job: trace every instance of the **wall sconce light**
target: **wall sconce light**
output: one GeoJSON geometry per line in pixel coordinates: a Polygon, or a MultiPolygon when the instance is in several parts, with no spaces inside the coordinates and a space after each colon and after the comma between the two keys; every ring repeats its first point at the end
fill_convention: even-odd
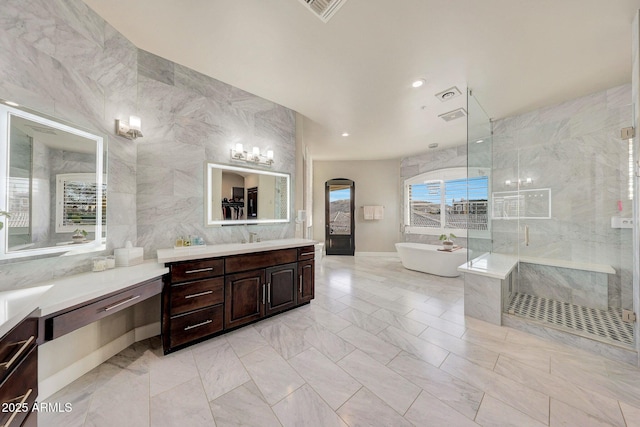
{"type": "Polygon", "coordinates": [[[129,123],[116,119],[116,134],[124,137],[131,140],[134,140],[139,137],[142,137],[143,135],[141,131],[141,121],[140,117],[134,116],[130,116],[129,123]]]}
{"type": "Polygon", "coordinates": [[[251,153],[244,151],[243,144],[237,143],[234,148],[231,149],[231,160],[244,161],[248,163],[253,163],[265,166],[271,167],[274,161],[274,154],[273,150],[267,150],[266,155],[260,154],[260,147],[253,147],[251,153]]]}
{"type": "MultiPolygon", "coordinates": [[[[528,177],[525,179],[518,179],[517,182],[518,186],[526,186],[532,184],[533,182],[532,178],[528,177]]],[[[510,186],[514,183],[510,180],[506,180],[505,182],[505,186],[510,186]]]]}

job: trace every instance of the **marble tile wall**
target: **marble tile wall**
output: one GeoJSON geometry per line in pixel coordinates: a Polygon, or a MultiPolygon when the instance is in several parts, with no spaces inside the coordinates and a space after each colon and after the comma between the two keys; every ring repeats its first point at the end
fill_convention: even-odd
{"type": "Polygon", "coordinates": [[[203,237],[209,244],[235,242],[248,238],[248,231],[256,232],[263,240],[293,237],[295,229],[294,224],[211,227],[204,227],[204,162],[229,163],[230,148],[238,141],[246,147],[258,146],[263,151],[274,150],[275,163],[270,170],[289,173],[293,183],[295,178],[295,115],[293,111],[140,49],[138,57],[138,76],[139,112],[144,124],[144,137],[137,144],[137,204],[138,244],[144,247],[146,258],[154,257],[156,249],[171,246],[177,236],[197,235],[203,237]]]}
{"type": "MultiPolygon", "coordinates": [[[[93,130],[107,137],[108,206],[107,210],[108,232],[107,253],[129,240],[145,247],[145,258],[155,257],[155,248],[169,246],[174,234],[200,234],[210,243],[238,240],[247,234],[246,227],[203,228],[203,172],[205,160],[227,163],[230,144],[240,138],[246,143],[274,149],[276,160],[273,169],[291,173],[293,183],[295,162],[295,119],[292,111],[179,65],[140,50],[80,0],[4,0],[0,9],[0,97],[10,99],[30,108],[93,130]],[[114,136],[114,120],[136,114],[142,117],[144,138],[134,142],[114,136]]],[[[37,282],[89,270],[89,259],[96,253],[85,256],[56,257],[0,264],[0,291],[28,286],[37,282]]],[[[252,227],[264,239],[294,236],[293,225],[252,227]]]]}
{"type": "MultiPolygon", "coordinates": [[[[551,188],[552,219],[514,220],[493,220],[492,225],[493,247],[496,252],[610,265],[618,272],[609,276],[608,285],[609,305],[630,308],[632,303],[632,240],[631,229],[612,229],[609,222],[612,216],[632,217],[632,204],[628,197],[628,142],[620,139],[620,129],[632,125],[631,85],[624,85],[559,104],[494,122],[492,191],[511,191],[515,188],[504,185],[506,180],[516,181],[520,172],[520,178],[532,177],[533,185],[522,189],[551,188]],[[521,229],[525,224],[530,226],[530,244],[524,245],[521,229]],[[624,209],[618,213],[618,200],[624,209]]],[[[536,277],[532,280],[542,281],[543,277],[536,277]]]]}

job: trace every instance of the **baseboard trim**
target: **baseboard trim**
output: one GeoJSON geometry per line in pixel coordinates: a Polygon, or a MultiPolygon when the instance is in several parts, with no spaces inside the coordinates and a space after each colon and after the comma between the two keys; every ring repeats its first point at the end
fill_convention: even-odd
{"type": "MultiPolygon", "coordinates": [[[[130,331],[101,347],[84,357],[76,361],[62,370],[43,380],[40,380],[38,384],[38,400],[43,401],[77,379],[136,342],[156,336],[160,334],[161,326],[160,322],[154,322],[154,323],[136,328],[130,331]]],[[[45,348],[40,348],[39,357],[53,357],[47,354],[45,348]]]]}
{"type": "Polygon", "coordinates": [[[392,252],[360,252],[356,251],[354,255],[354,256],[371,257],[398,257],[398,253],[394,251],[392,252]]]}

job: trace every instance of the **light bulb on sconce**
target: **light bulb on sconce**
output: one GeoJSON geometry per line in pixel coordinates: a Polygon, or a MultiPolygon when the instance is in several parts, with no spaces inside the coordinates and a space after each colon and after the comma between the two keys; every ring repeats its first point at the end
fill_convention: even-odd
{"type": "Polygon", "coordinates": [[[122,136],[128,139],[133,140],[143,136],[141,129],[141,121],[140,117],[136,116],[130,116],[129,123],[116,119],[115,123],[116,125],[116,135],[122,136]]]}
{"type": "Polygon", "coordinates": [[[252,147],[251,152],[244,151],[243,144],[239,143],[236,143],[234,148],[231,149],[231,159],[238,161],[244,161],[250,163],[254,163],[260,165],[267,166],[271,166],[274,161],[274,150],[267,150],[266,155],[261,153],[260,148],[256,146],[252,147]]]}

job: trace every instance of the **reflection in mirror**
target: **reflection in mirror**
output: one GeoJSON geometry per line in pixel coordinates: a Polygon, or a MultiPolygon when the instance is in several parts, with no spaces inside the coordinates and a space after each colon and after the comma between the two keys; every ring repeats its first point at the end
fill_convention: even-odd
{"type": "Polygon", "coordinates": [[[1,248],[0,258],[5,259],[65,252],[70,254],[104,249],[106,230],[106,179],[103,175],[103,138],[72,126],[19,109],[0,105],[0,134],[4,136],[0,141],[0,150],[7,155],[7,161],[0,164],[0,209],[9,212],[3,220],[5,226],[0,229],[1,248]]]}
{"type": "Polygon", "coordinates": [[[254,224],[263,223],[277,223],[289,221],[290,204],[289,178],[288,174],[224,165],[207,163],[206,193],[205,197],[207,201],[206,225],[254,224]]]}

